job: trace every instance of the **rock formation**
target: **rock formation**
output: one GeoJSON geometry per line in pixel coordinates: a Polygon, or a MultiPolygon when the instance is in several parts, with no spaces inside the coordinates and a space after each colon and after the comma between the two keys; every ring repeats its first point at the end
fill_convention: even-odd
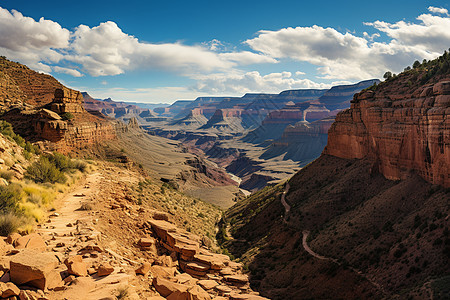
{"type": "Polygon", "coordinates": [[[51,102],[56,88],[63,88],[63,85],[54,78],[52,76],[36,72],[24,65],[7,60],[5,57],[0,57],[0,102],[6,101],[9,103],[13,103],[19,101],[32,105],[42,106],[51,102]]]}
{"type": "Polygon", "coordinates": [[[450,82],[444,79],[436,83],[420,87],[412,93],[396,95],[394,83],[389,93],[380,93],[369,90],[355,95],[350,109],[339,113],[329,132],[328,144],[324,153],[344,158],[368,158],[375,161],[374,168],[378,169],[386,178],[396,180],[406,178],[412,169],[428,182],[450,187],[450,173],[448,168],[450,164],[450,121],[449,117],[450,97],[450,82]]]}

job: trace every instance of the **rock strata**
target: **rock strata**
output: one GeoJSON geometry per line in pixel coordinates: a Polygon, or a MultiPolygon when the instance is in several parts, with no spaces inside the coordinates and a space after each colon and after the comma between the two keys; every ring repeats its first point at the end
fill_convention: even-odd
{"type": "Polygon", "coordinates": [[[423,86],[413,93],[399,96],[392,93],[377,94],[372,91],[365,91],[355,95],[350,108],[338,114],[329,132],[328,144],[323,153],[343,158],[368,158],[374,160],[374,167],[388,179],[396,180],[406,178],[411,170],[416,172],[427,181],[432,183],[450,187],[450,173],[448,169],[450,162],[450,120],[448,116],[450,112],[450,81],[444,80],[431,85],[423,86]]]}

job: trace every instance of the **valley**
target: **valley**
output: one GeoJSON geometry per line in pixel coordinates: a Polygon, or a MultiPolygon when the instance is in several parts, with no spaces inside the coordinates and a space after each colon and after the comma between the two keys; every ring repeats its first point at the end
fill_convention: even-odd
{"type": "MultiPolygon", "coordinates": [[[[166,108],[155,108],[154,114],[159,113],[159,116],[149,118],[137,117],[139,125],[151,134],[182,142],[191,153],[197,154],[212,161],[229,172],[241,178],[240,188],[254,192],[269,184],[275,184],[286,179],[319,156],[327,142],[327,132],[334,120],[334,116],[340,111],[349,107],[353,94],[378,83],[378,80],[368,80],[352,85],[336,86],[327,90],[298,90],[284,91],[279,94],[247,94],[242,97],[200,97],[193,101],[178,101],[166,108]]],[[[85,95],[85,107],[91,111],[97,110],[106,114],[115,108],[106,109],[92,104],[92,100],[85,95]]],[[[128,114],[120,114],[118,119],[125,120],[137,116],[134,108],[130,105],[128,114]]],[[[101,101],[96,102],[106,106],[116,105],[111,100],[101,101]]]]}

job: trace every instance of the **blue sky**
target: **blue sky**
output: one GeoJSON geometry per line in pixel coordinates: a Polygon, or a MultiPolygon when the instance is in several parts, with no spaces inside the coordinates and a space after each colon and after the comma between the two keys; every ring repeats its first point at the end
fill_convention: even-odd
{"type": "Polygon", "coordinates": [[[305,88],[321,88],[373,78],[380,78],[386,70],[398,72],[417,59],[434,58],[450,47],[450,19],[448,13],[449,5],[447,1],[379,1],[371,3],[360,1],[168,1],[40,1],[6,0],[0,2],[0,54],[30,66],[36,70],[51,74],[69,87],[88,92],[95,97],[102,98],[111,97],[116,100],[147,102],[172,102],[178,99],[192,99],[198,96],[211,95],[239,96],[247,92],[279,92],[286,89],[305,88]]]}

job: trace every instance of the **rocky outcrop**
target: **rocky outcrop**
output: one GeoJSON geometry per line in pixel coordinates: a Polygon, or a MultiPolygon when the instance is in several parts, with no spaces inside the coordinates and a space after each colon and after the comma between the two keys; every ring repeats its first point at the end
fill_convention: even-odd
{"type": "Polygon", "coordinates": [[[320,155],[327,143],[327,138],[328,130],[334,121],[333,117],[315,121],[310,123],[306,121],[300,121],[293,125],[288,125],[282,133],[281,137],[272,142],[271,144],[260,158],[267,159],[283,155],[285,160],[290,159],[299,163],[302,167],[318,157],[320,155]]]}
{"type": "Polygon", "coordinates": [[[205,125],[199,128],[202,129],[210,129],[210,128],[225,132],[240,132],[244,130],[242,123],[241,116],[243,111],[239,109],[218,109],[205,125]]]}
{"type": "Polygon", "coordinates": [[[355,95],[350,108],[338,114],[329,132],[328,144],[324,153],[343,158],[368,158],[374,160],[374,167],[387,178],[395,180],[406,178],[411,171],[415,171],[428,182],[450,187],[450,174],[448,168],[450,164],[450,80],[441,80],[440,82],[420,87],[411,94],[395,95],[395,85],[391,84],[393,88],[385,87],[386,92],[365,91],[355,95]]]}
{"type": "Polygon", "coordinates": [[[196,129],[204,125],[208,122],[208,120],[203,113],[203,109],[199,108],[194,108],[187,116],[181,119],[174,122],[173,125],[179,125],[187,128],[191,128],[196,129]]]}
{"type": "Polygon", "coordinates": [[[14,62],[8,60],[4,57],[0,57],[0,102],[6,102],[8,106],[15,103],[18,101],[37,106],[41,106],[50,103],[52,100],[55,89],[59,88],[63,88],[63,85],[54,78],[52,76],[36,72],[24,65],[14,62]]]}
{"type": "Polygon", "coordinates": [[[140,123],[149,120],[153,120],[156,116],[153,111],[147,108],[143,108],[139,106],[132,104],[126,102],[114,101],[109,98],[104,100],[98,100],[91,97],[87,92],[81,93],[84,100],[84,108],[91,113],[106,116],[112,118],[118,119],[125,122],[129,121],[132,118],[136,118],[140,123]]]}

